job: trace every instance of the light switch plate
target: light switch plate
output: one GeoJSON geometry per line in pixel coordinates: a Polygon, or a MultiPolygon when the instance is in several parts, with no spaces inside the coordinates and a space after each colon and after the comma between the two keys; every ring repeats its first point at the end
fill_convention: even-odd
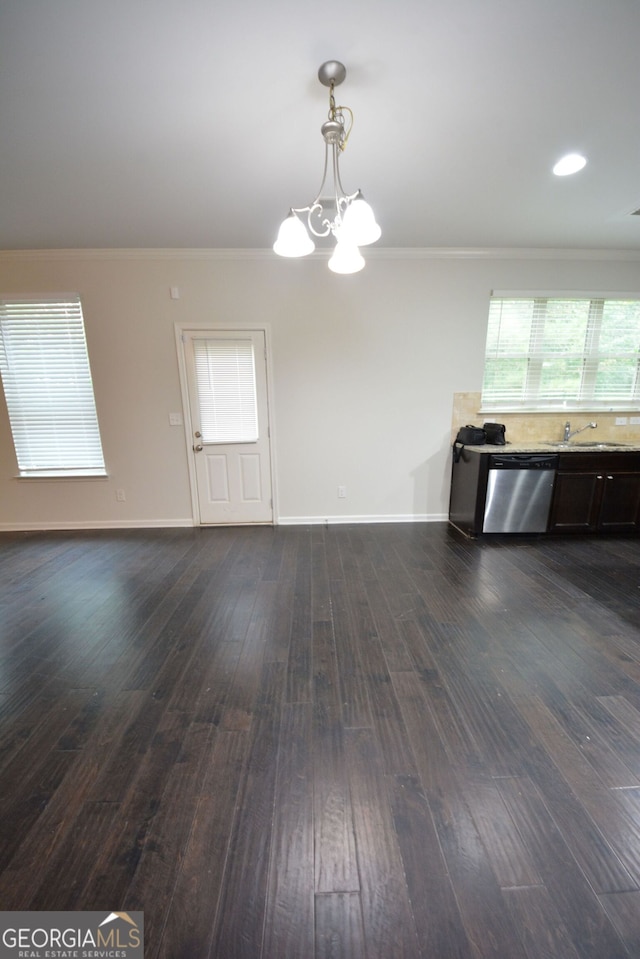
{"type": "Polygon", "coordinates": [[[169,421],[170,425],[175,426],[182,426],[183,424],[182,413],[169,413],[169,421]]]}

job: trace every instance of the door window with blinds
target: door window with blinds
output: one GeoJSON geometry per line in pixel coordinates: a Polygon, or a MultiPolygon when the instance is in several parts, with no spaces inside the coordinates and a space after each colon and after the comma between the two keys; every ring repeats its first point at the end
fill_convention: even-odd
{"type": "Polygon", "coordinates": [[[253,342],[248,339],[211,340],[194,338],[193,345],[197,390],[198,394],[202,442],[213,444],[249,443],[258,441],[259,433],[255,367],[253,342]]]}
{"type": "Polygon", "coordinates": [[[573,409],[596,410],[640,409],[640,298],[527,296],[493,295],[490,304],[482,397],[482,410],[515,410],[548,411],[573,409]]]}
{"type": "Polygon", "coordinates": [[[0,369],[19,470],[21,476],[66,476],[105,475],[105,466],[97,416],[81,304],[78,295],[45,297],[36,300],[16,298],[0,300],[0,369]]]}

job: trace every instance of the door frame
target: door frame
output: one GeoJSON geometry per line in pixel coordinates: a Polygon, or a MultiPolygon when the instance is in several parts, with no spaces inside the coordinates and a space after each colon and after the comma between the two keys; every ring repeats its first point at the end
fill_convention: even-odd
{"type": "Polygon", "coordinates": [[[193,444],[193,428],[192,423],[183,335],[187,331],[216,335],[224,331],[239,333],[246,332],[260,332],[264,334],[266,355],[265,364],[267,399],[267,423],[270,457],[270,471],[273,525],[278,525],[278,515],[275,459],[275,442],[272,363],[271,333],[269,324],[254,324],[230,323],[218,324],[192,323],[183,321],[174,323],[174,327],[182,404],[185,439],[193,522],[193,526],[202,526],[199,503],[193,444]]]}

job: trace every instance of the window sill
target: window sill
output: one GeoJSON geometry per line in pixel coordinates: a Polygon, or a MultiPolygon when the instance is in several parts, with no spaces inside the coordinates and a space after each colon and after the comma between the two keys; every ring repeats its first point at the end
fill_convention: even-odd
{"type": "Polygon", "coordinates": [[[105,480],[109,478],[106,471],[61,471],[50,470],[46,471],[20,473],[14,478],[21,481],[24,480],[30,481],[37,480],[61,480],[81,481],[88,480],[105,480]]]}
{"type": "Polygon", "coordinates": [[[544,406],[513,406],[507,404],[499,405],[481,406],[477,413],[494,415],[505,414],[562,414],[581,413],[586,415],[590,413],[597,414],[615,413],[631,415],[638,414],[640,410],[637,406],[604,406],[588,405],[584,406],[572,405],[548,407],[544,406]]]}

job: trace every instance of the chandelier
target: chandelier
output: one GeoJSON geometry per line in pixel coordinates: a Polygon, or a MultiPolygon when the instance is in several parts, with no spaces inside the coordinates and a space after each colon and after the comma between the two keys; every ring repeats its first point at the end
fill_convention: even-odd
{"type": "Polygon", "coordinates": [[[311,253],[316,246],[311,236],[321,238],[333,235],[337,244],[327,265],[333,272],[346,274],[360,271],[366,265],[359,248],[377,241],[382,233],[372,209],[359,190],[348,195],[340,182],[339,155],[344,150],[353,125],[353,113],[347,106],[336,106],[334,88],[343,82],[347,70],[339,61],[327,61],[319,68],[318,77],[321,83],[329,88],[329,109],[328,118],[320,129],[325,142],[325,159],[322,181],[316,197],[309,206],[291,209],[281,225],[273,249],[279,255],[287,257],[300,257],[311,253]],[[332,182],[327,184],[329,175],[332,182]]]}

